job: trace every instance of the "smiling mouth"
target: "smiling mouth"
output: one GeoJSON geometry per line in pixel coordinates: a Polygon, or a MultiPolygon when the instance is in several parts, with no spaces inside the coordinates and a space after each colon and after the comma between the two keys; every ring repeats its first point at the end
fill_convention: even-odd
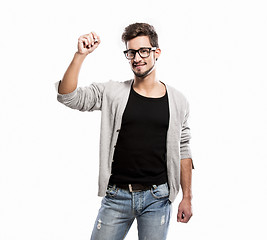
{"type": "Polygon", "coordinates": [[[133,64],[133,66],[134,68],[138,68],[146,65],[146,63],[141,63],[143,64],[133,64]]]}

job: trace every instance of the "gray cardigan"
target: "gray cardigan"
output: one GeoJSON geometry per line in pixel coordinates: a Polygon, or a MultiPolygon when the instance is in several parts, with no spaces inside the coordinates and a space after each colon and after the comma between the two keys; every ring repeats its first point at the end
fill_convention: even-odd
{"type": "MultiPolygon", "coordinates": [[[[67,106],[80,111],[88,111],[101,110],[101,121],[99,165],[99,177],[98,181],[99,185],[98,192],[98,196],[104,197],[105,195],[109,179],[111,175],[111,167],[116,143],[121,124],[122,116],[127,103],[133,79],[122,82],[116,81],[110,81],[102,83],[98,83],[94,82],[88,86],[76,88],[73,92],[66,94],[59,94],[58,91],[59,81],[55,83],[57,94],[57,100],[67,106]]],[[[177,90],[169,85],[165,84],[168,94],[170,113],[169,127],[167,133],[167,166],[168,182],[170,189],[169,201],[173,202],[178,194],[180,183],[180,159],[192,158],[189,143],[190,137],[190,128],[188,127],[189,105],[185,97],[177,90]]]]}

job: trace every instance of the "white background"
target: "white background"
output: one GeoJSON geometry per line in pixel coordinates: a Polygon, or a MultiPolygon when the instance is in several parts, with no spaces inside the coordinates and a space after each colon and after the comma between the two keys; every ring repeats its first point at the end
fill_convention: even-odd
{"type": "MultiPolygon", "coordinates": [[[[267,87],[267,14],[266,1],[227,0],[159,1],[81,1],[48,1],[16,0],[0,4],[1,31],[0,46],[1,69],[0,120],[0,240],[58,240],[89,239],[101,200],[97,195],[99,132],[101,111],[91,113],[68,109],[57,101],[54,83],[62,78],[76,50],[77,40],[80,35],[93,31],[98,33],[102,41],[98,49],[84,61],[80,75],[79,86],[87,85],[94,81],[98,82],[112,80],[122,81],[132,78],[132,73],[122,52],[125,48],[120,38],[125,26],[135,22],[148,22],[157,29],[162,54],[156,66],[159,79],[183,92],[188,99],[191,107],[190,124],[192,136],[191,144],[195,166],[193,174],[193,201],[194,215],[188,224],[176,223],[176,215],[181,193],[173,205],[173,210],[168,239],[204,239],[208,240],[243,239],[266,239],[267,163],[266,95],[267,87]]],[[[136,222],[125,239],[137,239],[136,222]]]]}

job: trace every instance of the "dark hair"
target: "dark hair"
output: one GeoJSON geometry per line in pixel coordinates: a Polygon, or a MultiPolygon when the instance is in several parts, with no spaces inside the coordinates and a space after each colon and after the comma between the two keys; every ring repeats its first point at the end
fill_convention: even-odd
{"type": "Polygon", "coordinates": [[[152,46],[153,47],[159,47],[158,40],[158,36],[153,26],[146,23],[135,23],[126,27],[123,34],[122,35],[122,41],[126,43],[125,44],[130,40],[136,37],[141,36],[148,36],[150,41],[150,43],[152,46]]]}

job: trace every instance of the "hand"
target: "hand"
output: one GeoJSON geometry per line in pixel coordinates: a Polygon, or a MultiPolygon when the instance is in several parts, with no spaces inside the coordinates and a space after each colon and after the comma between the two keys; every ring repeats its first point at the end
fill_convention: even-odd
{"type": "Polygon", "coordinates": [[[177,218],[177,222],[187,223],[189,221],[193,214],[192,211],[191,200],[187,199],[183,199],[179,205],[178,210],[177,218]]]}
{"type": "Polygon", "coordinates": [[[91,33],[80,36],[78,40],[78,53],[85,55],[87,55],[92,52],[97,48],[100,43],[100,39],[98,35],[96,33],[92,32],[91,33]]]}

